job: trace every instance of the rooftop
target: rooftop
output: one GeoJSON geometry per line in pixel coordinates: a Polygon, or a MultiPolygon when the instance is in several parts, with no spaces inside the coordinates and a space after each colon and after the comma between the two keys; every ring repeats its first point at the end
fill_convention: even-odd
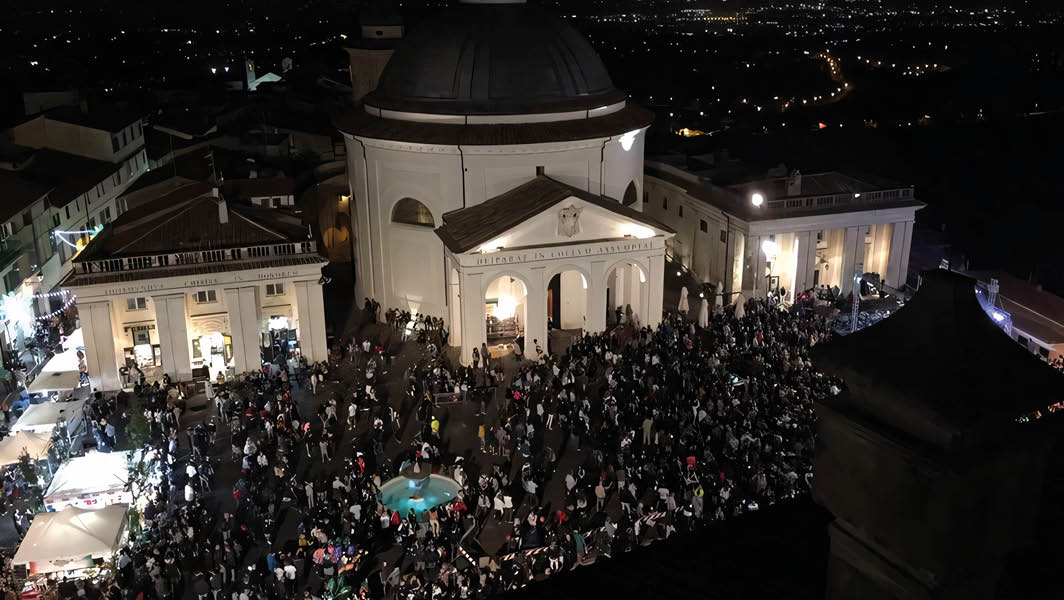
{"type": "Polygon", "coordinates": [[[835,171],[802,176],[800,193],[787,196],[787,178],[758,179],[732,185],[716,185],[710,180],[670,165],[647,161],[645,168],[646,174],[681,188],[689,195],[721,210],[747,221],[763,221],[783,218],[909,207],[921,208],[925,205],[913,197],[912,188],[874,175],[853,175],[835,171]],[[765,203],[760,207],[753,206],[750,199],[755,192],[762,194],[765,203]]]}
{"type": "Polygon", "coordinates": [[[50,149],[41,149],[36,151],[33,159],[17,172],[16,176],[32,184],[50,188],[49,201],[52,206],[62,208],[79,196],[89,191],[99,183],[105,180],[120,169],[122,165],[66,153],[50,149]]]}
{"type": "Polygon", "coordinates": [[[459,253],[466,252],[494,238],[539,213],[571,197],[575,197],[633,220],[670,232],[671,228],[640,212],[623,205],[618,201],[592,194],[541,175],[529,182],[477,205],[443,214],[444,225],[436,229],[437,235],[451,251],[459,253]]]}
{"type": "Polygon", "coordinates": [[[912,300],[891,317],[852,335],[838,338],[813,348],[813,361],[822,372],[845,379],[848,391],[822,400],[828,407],[894,426],[897,431],[907,431],[929,448],[947,449],[978,446],[1006,424],[1061,400],[1064,376],[1013,342],[989,317],[975,296],[976,280],[941,268],[924,272],[921,286],[912,300]],[[876,348],[874,357],[868,354],[868,348],[876,348]]]}
{"type": "Polygon", "coordinates": [[[654,114],[648,110],[632,104],[623,109],[600,117],[548,122],[501,124],[448,124],[416,122],[382,118],[371,115],[362,110],[350,110],[335,117],[335,127],[344,132],[364,138],[417,143],[451,145],[507,145],[564,142],[609,137],[648,127],[654,120],[654,114]]]}
{"type": "Polygon", "coordinates": [[[228,223],[220,223],[218,200],[212,196],[212,185],[205,182],[196,182],[179,188],[127,211],[106,227],[75,259],[77,263],[115,258],[183,252],[221,249],[306,241],[309,232],[297,216],[282,209],[263,208],[231,202],[226,205],[229,213],[228,223]]]}
{"type": "Polygon", "coordinates": [[[1064,344],[1064,299],[1007,273],[999,271],[968,271],[967,275],[983,283],[988,283],[993,278],[999,281],[999,299],[1004,310],[1010,313],[1014,326],[1048,344],[1064,344]]]}
{"type": "Polygon", "coordinates": [[[365,100],[366,104],[383,109],[420,113],[463,115],[531,114],[594,109],[624,101],[626,96],[615,88],[603,63],[588,41],[570,25],[540,8],[523,2],[475,3],[455,4],[412,30],[401,43],[382,74],[379,86],[365,100]]]}
{"type": "Polygon", "coordinates": [[[0,224],[9,221],[48,193],[51,189],[50,185],[27,180],[13,172],[0,170],[0,188],[3,192],[4,201],[0,205],[0,224]]]}
{"type": "Polygon", "coordinates": [[[78,107],[71,107],[63,106],[48,111],[44,114],[48,119],[112,133],[116,133],[138,121],[142,118],[142,114],[109,109],[96,109],[85,111],[78,107]]]}

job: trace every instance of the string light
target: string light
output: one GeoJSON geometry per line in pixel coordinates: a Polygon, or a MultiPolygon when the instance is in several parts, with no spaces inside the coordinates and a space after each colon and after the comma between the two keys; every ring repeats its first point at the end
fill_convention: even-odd
{"type": "Polygon", "coordinates": [[[12,292],[0,297],[0,320],[9,323],[13,322],[24,335],[33,335],[36,321],[45,321],[62,314],[72,306],[76,300],[76,295],[72,294],[67,290],[60,290],[55,292],[39,293],[26,297],[21,297],[12,292]],[[33,315],[32,301],[37,299],[68,296],[60,309],[38,316],[33,315]]]}
{"type": "Polygon", "coordinates": [[[78,249],[77,244],[70,241],[64,236],[69,235],[75,235],[80,238],[83,235],[95,236],[97,234],[103,229],[103,225],[101,224],[90,230],[56,230],[52,232],[52,236],[73,248],[78,249]]]}

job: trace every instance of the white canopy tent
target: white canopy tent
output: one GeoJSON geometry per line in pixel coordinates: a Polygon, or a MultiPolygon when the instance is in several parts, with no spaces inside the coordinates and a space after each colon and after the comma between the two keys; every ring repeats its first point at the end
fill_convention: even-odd
{"type": "Polygon", "coordinates": [[[36,515],[14,557],[14,565],[29,565],[31,573],[42,573],[83,568],[89,559],[105,558],[111,555],[121,546],[126,528],[127,505],[116,504],[97,510],[83,509],[71,507],[59,512],[47,512],[36,515]]]}
{"type": "Polygon", "coordinates": [[[33,381],[28,388],[27,391],[32,394],[43,394],[54,391],[60,392],[74,389],[80,384],[80,375],[78,371],[42,371],[33,381]]]}
{"type": "Polygon", "coordinates": [[[12,431],[27,431],[51,434],[57,422],[61,418],[66,420],[69,431],[73,432],[80,426],[83,420],[83,408],[86,402],[85,400],[76,400],[68,402],[48,402],[30,405],[12,427],[12,431]]]}
{"type": "Polygon", "coordinates": [[[131,452],[120,452],[108,453],[94,452],[84,456],[71,458],[64,462],[55,473],[44,498],[44,503],[47,509],[52,511],[64,509],[69,506],[75,506],[83,508],[97,508],[118,503],[131,503],[133,495],[125,489],[128,478],[128,458],[131,452]]]}
{"type": "Polygon", "coordinates": [[[79,386],[81,366],[83,359],[78,357],[78,349],[84,346],[82,329],[78,328],[63,344],[64,351],[52,356],[42,368],[41,372],[28,387],[29,393],[43,393],[70,390],[79,386]]]}
{"type": "Polygon", "coordinates": [[[14,435],[3,438],[0,442],[0,466],[5,466],[16,463],[25,450],[33,460],[39,460],[47,457],[51,444],[51,433],[36,433],[28,431],[18,431],[14,435]]]}

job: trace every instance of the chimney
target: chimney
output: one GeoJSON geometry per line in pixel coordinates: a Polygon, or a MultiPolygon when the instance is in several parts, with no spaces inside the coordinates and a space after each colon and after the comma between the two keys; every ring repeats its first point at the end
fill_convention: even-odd
{"type": "Polygon", "coordinates": [[[787,196],[793,197],[802,195],[802,175],[800,170],[796,170],[792,172],[787,181],[787,196]]]}
{"type": "Polygon", "coordinates": [[[228,224],[229,220],[228,209],[226,200],[220,195],[219,188],[212,188],[212,195],[217,201],[218,213],[219,224],[228,224]]]}

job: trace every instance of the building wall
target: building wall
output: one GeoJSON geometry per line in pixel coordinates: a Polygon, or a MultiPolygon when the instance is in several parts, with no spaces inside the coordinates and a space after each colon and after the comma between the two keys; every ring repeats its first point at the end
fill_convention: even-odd
{"type": "Polygon", "coordinates": [[[17,126],[13,130],[15,143],[35,148],[49,148],[68,153],[110,162],[123,161],[143,147],[143,133],[139,120],[130,124],[120,131],[114,133],[54,120],[43,115],[17,126]],[[119,147],[115,152],[112,142],[113,137],[118,139],[119,147]]]}
{"type": "Polygon", "coordinates": [[[403,198],[415,198],[430,210],[436,227],[442,225],[442,214],[491,199],[535,178],[539,172],[580,189],[621,199],[628,184],[634,181],[642,195],[643,129],[622,141],[620,136],[567,143],[512,146],[438,146],[360,139],[345,134],[352,199],[352,228],[356,253],[356,297],[372,297],[387,307],[398,307],[451,320],[445,284],[444,247],[431,228],[391,223],[392,208],[403,198]]]}

